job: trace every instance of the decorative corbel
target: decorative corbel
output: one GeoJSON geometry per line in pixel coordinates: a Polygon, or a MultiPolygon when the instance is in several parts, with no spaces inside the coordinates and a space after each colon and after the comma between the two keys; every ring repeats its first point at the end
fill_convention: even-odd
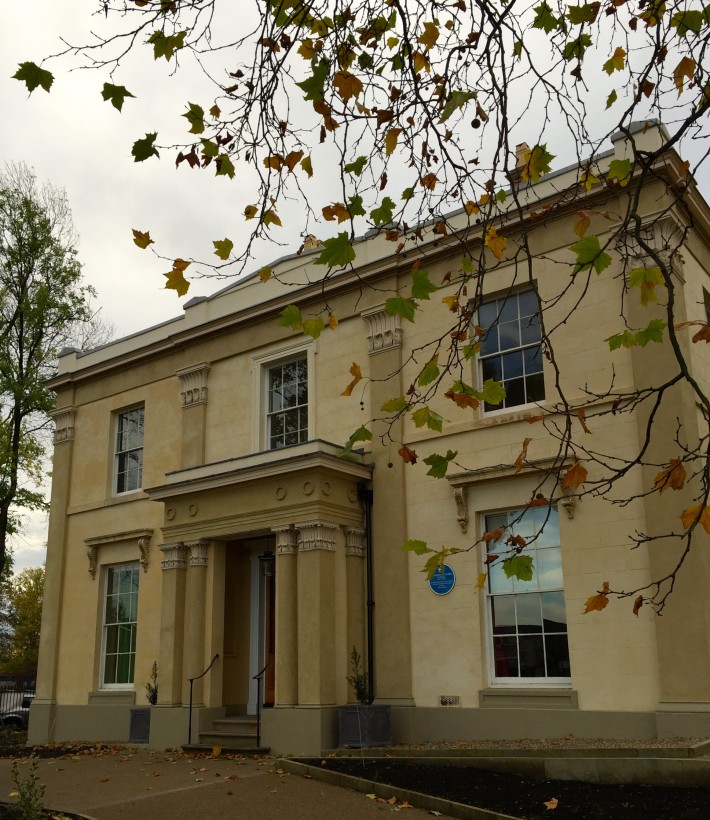
{"type": "Polygon", "coordinates": [[[572,520],[574,516],[576,504],[576,500],[575,496],[564,496],[559,500],[559,504],[563,507],[567,515],[568,519],[572,520]]]}
{"type": "Polygon", "coordinates": [[[468,512],[468,487],[465,485],[454,488],[454,499],[456,503],[457,511],[457,520],[461,528],[462,533],[466,533],[469,519],[468,512]]]}

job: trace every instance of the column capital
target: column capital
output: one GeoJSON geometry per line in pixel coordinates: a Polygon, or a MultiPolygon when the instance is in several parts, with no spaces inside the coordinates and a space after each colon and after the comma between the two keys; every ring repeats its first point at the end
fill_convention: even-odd
{"type": "Polygon", "coordinates": [[[208,399],[207,377],[211,366],[209,363],[203,362],[196,365],[178,370],[175,374],[180,378],[181,384],[181,399],[183,408],[199,404],[206,404],[208,399]]]}
{"type": "Polygon", "coordinates": [[[386,350],[402,346],[402,332],[400,316],[392,316],[388,314],[383,305],[362,312],[361,316],[368,323],[370,332],[368,338],[370,343],[369,348],[370,355],[386,350]]]}
{"type": "Polygon", "coordinates": [[[314,550],[335,551],[335,534],[340,529],[339,525],[326,522],[316,521],[295,523],[295,528],[299,533],[299,542],[298,547],[300,552],[310,551],[314,550]]]}
{"type": "Polygon", "coordinates": [[[272,528],[272,533],[274,533],[276,542],[276,551],[277,555],[292,554],[296,554],[298,550],[297,530],[290,526],[276,527],[272,528]]]}
{"type": "Polygon", "coordinates": [[[205,539],[196,539],[198,540],[184,542],[184,546],[186,550],[186,556],[191,567],[194,566],[207,567],[207,553],[209,545],[209,541],[205,539]]]}
{"type": "Polygon", "coordinates": [[[73,406],[68,407],[53,409],[49,414],[55,424],[53,439],[55,445],[73,441],[74,437],[74,427],[77,408],[73,406]]]}
{"type": "Polygon", "coordinates": [[[349,527],[345,529],[345,552],[346,556],[352,556],[364,559],[366,550],[366,533],[364,529],[358,528],[351,528],[349,527]]]}
{"type": "Polygon", "coordinates": [[[164,557],[161,563],[162,570],[177,569],[185,569],[187,566],[187,559],[188,549],[182,541],[170,544],[164,544],[159,547],[164,557]]]}

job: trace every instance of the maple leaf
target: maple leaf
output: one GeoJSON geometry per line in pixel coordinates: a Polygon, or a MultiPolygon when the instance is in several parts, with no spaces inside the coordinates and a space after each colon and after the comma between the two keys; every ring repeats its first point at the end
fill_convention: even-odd
{"type": "Polygon", "coordinates": [[[425,366],[420,373],[417,382],[417,386],[422,387],[426,386],[435,380],[438,376],[440,371],[437,364],[438,354],[436,354],[425,366]]]}
{"type": "Polygon", "coordinates": [[[527,457],[527,450],[529,443],[533,440],[530,438],[525,438],[523,442],[522,450],[514,462],[515,472],[520,472],[523,466],[523,462],[527,457]]]}
{"type": "Polygon", "coordinates": [[[408,463],[413,465],[416,464],[417,458],[416,452],[410,449],[403,445],[398,451],[398,453],[403,460],[406,465],[408,463]]]}
{"type": "Polygon", "coordinates": [[[655,291],[656,286],[665,286],[665,282],[662,274],[660,268],[656,267],[650,268],[638,268],[630,271],[628,275],[629,285],[632,287],[639,287],[641,295],[641,302],[643,306],[647,306],[651,302],[659,301],[655,291]]]}
{"type": "Polygon", "coordinates": [[[326,265],[329,267],[343,267],[353,261],[356,256],[355,250],[350,243],[349,238],[347,233],[343,232],[336,237],[324,240],[322,244],[323,249],[319,255],[314,261],[314,264],[326,265]]]}
{"type": "Polygon", "coordinates": [[[608,605],[609,583],[605,581],[602,587],[602,591],[588,598],[585,603],[584,615],[594,611],[601,611],[608,605]]]}
{"type": "Polygon", "coordinates": [[[184,48],[185,44],[184,41],[188,31],[182,31],[174,35],[167,35],[159,30],[155,30],[147,40],[153,45],[154,53],[154,59],[157,60],[161,57],[165,57],[168,62],[171,59],[175,51],[184,48]]]}
{"type": "Polygon", "coordinates": [[[606,176],[607,180],[617,180],[617,181],[621,187],[627,186],[631,178],[631,159],[625,159],[623,160],[612,160],[610,163],[609,169],[606,176]]]}
{"type": "Polygon", "coordinates": [[[433,22],[424,22],[424,32],[417,38],[417,42],[425,46],[427,50],[431,49],[436,43],[440,35],[439,27],[433,22]]]}
{"type": "Polygon", "coordinates": [[[283,157],[279,155],[269,155],[263,158],[263,162],[264,166],[268,169],[281,170],[283,163],[283,157]]]}
{"type": "Polygon", "coordinates": [[[698,519],[698,523],[703,526],[706,532],[710,535],[710,507],[704,507],[701,513],[701,506],[697,505],[683,511],[680,517],[685,529],[689,529],[692,524],[698,519]]]}
{"type": "Polygon", "coordinates": [[[273,273],[272,267],[265,266],[260,269],[259,274],[260,279],[264,283],[268,281],[271,277],[273,273]]]}
{"type": "Polygon", "coordinates": [[[566,488],[576,489],[587,480],[588,472],[579,462],[575,462],[575,463],[565,474],[562,479],[562,487],[566,488]]]}
{"type": "Polygon", "coordinates": [[[133,241],[138,247],[142,249],[146,249],[149,244],[153,244],[155,242],[151,238],[149,232],[142,232],[132,228],[133,235],[134,237],[133,241]]]}
{"type": "Polygon", "coordinates": [[[389,128],[385,135],[385,142],[386,156],[390,156],[394,151],[397,145],[398,139],[402,129],[396,128],[389,128]]]}
{"type": "Polygon", "coordinates": [[[457,455],[459,451],[454,451],[448,450],[445,456],[434,453],[422,460],[431,468],[427,471],[427,475],[437,478],[443,478],[446,474],[450,463],[457,455]]]}
{"type": "Polygon", "coordinates": [[[19,63],[19,67],[13,78],[25,83],[30,93],[38,87],[42,87],[46,92],[49,92],[54,80],[52,73],[39,67],[33,62],[19,63]]]}
{"type": "Polygon", "coordinates": [[[577,259],[573,269],[573,275],[588,269],[593,269],[599,274],[607,267],[611,264],[611,257],[601,249],[598,236],[585,236],[569,248],[576,255],[577,259]]]}
{"type": "Polygon", "coordinates": [[[673,72],[673,77],[674,83],[678,91],[678,97],[680,97],[684,89],[684,79],[692,80],[697,66],[696,61],[689,57],[684,56],[675,68],[673,72]]]}
{"type": "Polygon", "coordinates": [[[580,219],[574,224],[574,231],[581,239],[585,234],[590,225],[590,219],[585,211],[577,211],[576,214],[580,219]]]}
{"type": "Polygon", "coordinates": [[[234,246],[232,241],[226,237],[224,240],[212,241],[215,248],[214,253],[221,259],[225,261],[228,259],[234,246]]]}
{"type": "Polygon", "coordinates": [[[526,149],[524,153],[524,160],[525,164],[521,169],[520,176],[523,181],[537,183],[540,179],[541,175],[549,173],[551,169],[550,163],[554,156],[547,151],[546,144],[541,145],[536,145],[531,149],[526,149]]]}
{"type": "Polygon", "coordinates": [[[304,152],[301,150],[297,151],[291,151],[284,157],[283,164],[292,172],[294,171],[295,167],[301,160],[304,156],[304,152]]]}
{"type": "Polygon", "coordinates": [[[389,297],[385,302],[385,311],[391,316],[399,316],[406,319],[411,322],[414,322],[415,312],[418,306],[414,300],[402,297],[389,297]]]}
{"type": "Polygon", "coordinates": [[[507,245],[507,239],[498,235],[496,228],[494,226],[490,226],[486,231],[485,240],[485,244],[499,261],[502,257],[507,245]]]}
{"type": "Polygon", "coordinates": [[[351,396],[353,389],[362,379],[362,373],[358,364],[353,362],[349,371],[353,378],[352,380],[340,395],[344,396],[351,396]]]}
{"type": "Polygon", "coordinates": [[[416,539],[409,539],[404,542],[401,548],[404,551],[412,551],[418,556],[433,552],[428,546],[426,542],[416,539]]]}
{"type": "Polygon", "coordinates": [[[361,81],[357,76],[345,71],[337,71],[333,78],[333,85],[341,98],[346,102],[353,97],[357,98],[363,92],[363,85],[361,81]]]}
{"type": "Polygon", "coordinates": [[[692,342],[696,343],[700,341],[710,342],[710,325],[704,324],[699,331],[696,332],[692,337],[692,342]]]}
{"type": "Polygon", "coordinates": [[[326,206],[322,209],[323,216],[326,221],[333,221],[337,219],[338,223],[339,224],[349,219],[350,215],[349,209],[342,203],[333,203],[332,205],[326,206]]]}
{"type": "Polygon", "coordinates": [[[274,225],[282,228],[282,223],[279,217],[273,209],[268,209],[263,215],[262,219],[264,226],[274,225]]]}
{"type": "Polygon", "coordinates": [[[626,51],[621,47],[617,47],[614,52],[611,58],[604,63],[603,70],[610,75],[615,71],[622,71],[625,65],[626,51]]]}
{"type": "Polygon", "coordinates": [[[429,278],[429,274],[427,270],[420,268],[413,268],[412,273],[412,286],[411,295],[413,299],[426,300],[430,299],[429,294],[437,290],[437,286],[432,283],[429,278]]]}
{"type": "Polygon", "coordinates": [[[174,289],[179,297],[180,297],[186,294],[190,285],[184,277],[184,268],[177,267],[173,267],[173,270],[167,273],[163,274],[167,280],[165,287],[167,289],[174,289]]]}
{"type": "Polygon", "coordinates": [[[470,408],[476,410],[480,403],[478,398],[465,392],[456,392],[453,390],[449,390],[443,395],[453,401],[454,401],[457,406],[462,409],[470,408]]]}
{"type": "Polygon", "coordinates": [[[420,183],[427,189],[433,191],[435,188],[438,181],[436,174],[430,173],[424,176],[420,179],[420,183]]]}
{"type": "Polygon", "coordinates": [[[248,205],[244,211],[244,215],[246,220],[250,220],[254,218],[257,214],[258,210],[257,206],[253,205],[248,205]]]}
{"type": "Polygon", "coordinates": [[[134,142],[131,153],[134,158],[134,162],[142,162],[152,156],[159,156],[159,151],[155,148],[154,143],[157,138],[157,133],[147,133],[145,137],[134,142]]]}
{"type": "Polygon", "coordinates": [[[135,98],[133,94],[128,91],[124,86],[119,86],[108,83],[104,83],[102,91],[102,96],[105,101],[110,101],[113,106],[120,112],[122,109],[123,103],[126,97],[135,98]]]}
{"type": "Polygon", "coordinates": [[[180,116],[187,119],[190,124],[189,133],[199,134],[204,132],[205,128],[204,119],[204,109],[197,104],[188,102],[188,111],[180,116]]]}
{"type": "Polygon", "coordinates": [[[209,110],[210,115],[215,119],[219,119],[219,118],[221,114],[221,110],[217,104],[214,104],[209,110]]]}
{"type": "Polygon", "coordinates": [[[231,159],[227,154],[220,154],[216,159],[216,176],[227,176],[231,179],[233,179],[235,175],[235,169],[231,159]]]}
{"type": "Polygon", "coordinates": [[[424,426],[437,432],[442,432],[443,426],[443,418],[437,413],[427,406],[424,406],[412,413],[412,419],[416,427],[419,428],[424,426]]]}
{"type": "Polygon", "coordinates": [[[533,558],[529,555],[513,555],[503,560],[502,564],[503,570],[507,578],[513,577],[521,581],[528,582],[532,580],[533,576],[533,558]]]}

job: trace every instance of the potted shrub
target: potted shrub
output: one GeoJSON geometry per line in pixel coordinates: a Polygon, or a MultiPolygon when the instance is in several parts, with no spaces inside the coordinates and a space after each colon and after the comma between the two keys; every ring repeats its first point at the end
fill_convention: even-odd
{"type": "Polygon", "coordinates": [[[131,707],[130,714],[129,742],[140,743],[146,743],[149,741],[150,727],[150,707],[151,706],[157,704],[158,696],[158,668],[157,661],[154,661],[151,669],[150,680],[145,684],[146,694],[146,698],[150,706],[149,707],[131,707]]]}
{"type": "Polygon", "coordinates": [[[368,748],[390,745],[392,740],[390,705],[372,705],[371,681],[368,671],[363,668],[362,659],[354,645],[350,656],[351,674],[346,678],[353,690],[358,703],[338,706],[339,728],[339,747],[368,748]]]}

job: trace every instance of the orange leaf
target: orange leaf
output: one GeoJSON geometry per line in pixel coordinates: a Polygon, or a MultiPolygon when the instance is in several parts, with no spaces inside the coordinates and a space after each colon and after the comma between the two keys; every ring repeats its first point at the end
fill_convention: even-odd
{"type": "Polygon", "coordinates": [[[471,408],[476,410],[479,405],[479,400],[475,397],[463,392],[457,393],[449,389],[444,395],[453,401],[462,409],[471,408]]]}
{"type": "Polygon", "coordinates": [[[638,613],[643,604],[644,600],[642,595],[640,595],[634,600],[633,610],[633,614],[638,617],[638,613]]]}
{"type": "Polygon", "coordinates": [[[680,459],[670,459],[669,465],[656,475],[654,482],[654,488],[659,490],[660,493],[669,488],[676,490],[681,489],[684,485],[686,477],[686,471],[680,459]]]}
{"type": "Polygon", "coordinates": [[[701,511],[700,504],[683,511],[680,517],[684,527],[688,529],[699,516],[699,522],[708,534],[710,534],[710,507],[706,507],[701,511]]]}
{"type": "Polygon", "coordinates": [[[587,480],[588,471],[578,462],[577,462],[564,474],[562,481],[562,487],[576,489],[587,480]]]}
{"type": "Polygon", "coordinates": [[[602,611],[608,604],[609,583],[605,581],[603,584],[602,591],[595,595],[588,598],[585,604],[584,614],[594,611],[602,611]]]}
{"type": "Polygon", "coordinates": [[[420,181],[423,187],[427,188],[429,190],[433,191],[435,187],[438,180],[436,174],[430,173],[421,178],[420,181]]]}
{"type": "Polygon", "coordinates": [[[692,338],[692,342],[696,343],[700,341],[710,342],[710,325],[704,325],[701,329],[694,334],[692,338]]]}
{"type": "Polygon", "coordinates": [[[398,450],[398,453],[401,457],[405,463],[408,463],[413,465],[416,464],[417,458],[415,451],[411,450],[405,446],[404,446],[398,450]]]}
{"type": "Polygon", "coordinates": [[[527,544],[526,540],[522,536],[518,535],[510,535],[506,542],[508,546],[520,548],[524,548],[527,544]]]}
{"type": "Polygon", "coordinates": [[[479,208],[473,201],[468,201],[464,204],[464,208],[467,214],[470,215],[479,213],[479,208]]]}
{"type": "Polygon", "coordinates": [[[585,234],[590,225],[590,219],[586,212],[582,211],[577,211],[576,214],[580,217],[578,221],[574,224],[574,231],[581,239],[585,234]]]}
{"type": "Polygon", "coordinates": [[[542,804],[549,810],[553,810],[557,808],[559,802],[557,798],[553,797],[548,801],[546,801],[542,804]]]}
{"type": "Polygon", "coordinates": [[[495,529],[495,530],[483,533],[482,540],[487,544],[493,541],[497,541],[504,535],[504,530],[500,529],[495,529]]]}
{"type": "Polygon", "coordinates": [[[579,408],[576,412],[576,414],[584,432],[590,435],[592,431],[588,428],[585,421],[586,415],[584,408],[579,408]]]}
{"type": "Polygon", "coordinates": [[[447,305],[452,312],[457,312],[459,306],[458,295],[450,295],[442,298],[442,302],[447,305]]]}
{"type": "Polygon", "coordinates": [[[266,168],[277,170],[281,170],[283,163],[283,158],[279,155],[270,155],[264,158],[263,163],[266,168]]]}
{"type": "Polygon", "coordinates": [[[541,421],[545,418],[541,415],[534,415],[526,418],[526,421],[530,424],[536,423],[541,421]]]}
{"type": "Polygon", "coordinates": [[[362,378],[362,373],[360,368],[358,364],[353,362],[353,363],[349,371],[353,378],[353,379],[341,394],[343,396],[351,396],[353,390],[362,378]]]}
{"type": "Polygon", "coordinates": [[[548,506],[550,501],[541,494],[537,494],[535,498],[530,501],[527,506],[530,508],[534,507],[543,506],[548,506]]]}
{"type": "Polygon", "coordinates": [[[520,472],[523,466],[523,462],[527,457],[527,451],[528,445],[532,439],[530,438],[525,438],[523,444],[522,449],[515,462],[514,463],[515,471],[520,472]]]}
{"type": "Polygon", "coordinates": [[[502,257],[507,245],[507,239],[498,235],[495,227],[490,226],[486,232],[485,239],[485,245],[489,248],[496,258],[500,260],[502,257]]]}
{"type": "Polygon", "coordinates": [[[331,313],[329,314],[328,325],[331,330],[335,330],[338,325],[339,321],[336,315],[331,313]]]}
{"type": "Polygon", "coordinates": [[[684,56],[675,68],[673,74],[674,83],[678,91],[678,97],[680,97],[684,89],[684,79],[692,80],[697,66],[695,60],[687,56],[684,56]]]}
{"type": "Polygon", "coordinates": [[[213,746],[212,751],[212,756],[214,757],[218,757],[221,753],[222,749],[221,746],[213,746]]]}
{"type": "Polygon", "coordinates": [[[351,217],[349,211],[345,205],[341,203],[333,203],[332,205],[326,206],[322,209],[323,216],[326,221],[334,221],[336,218],[339,224],[351,217]]]}

